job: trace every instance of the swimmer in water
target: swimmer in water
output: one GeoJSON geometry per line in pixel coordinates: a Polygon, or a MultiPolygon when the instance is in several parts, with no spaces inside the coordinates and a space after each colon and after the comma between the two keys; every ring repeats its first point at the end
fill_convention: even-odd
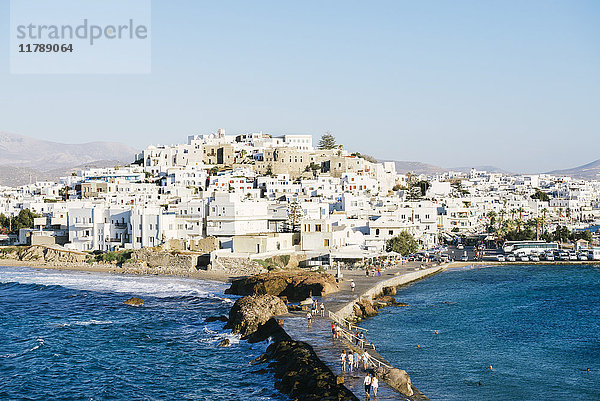
{"type": "Polygon", "coordinates": [[[437,329],[435,332],[436,335],[439,335],[439,331],[437,329]]]}
{"type": "Polygon", "coordinates": [[[493,368],[491,364],[489,367],[490,372],[492,369],[493,371],[493,368]]]}
{"type": "Polygon", "coordinates": [[[417,346],[418,349],[421,349],[421,347],[419,343],[417,346]]]}

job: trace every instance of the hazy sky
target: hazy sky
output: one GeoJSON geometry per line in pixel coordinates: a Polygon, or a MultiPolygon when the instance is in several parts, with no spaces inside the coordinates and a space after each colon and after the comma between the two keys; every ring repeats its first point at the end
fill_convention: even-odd
{"type": "Polygon", "coordinates": [[[140,148],[150,143],[182,143],[190,134],[211,132],[221,127],[232,133],[262,130],[273,134],[310,133],[317,137],[330,130],[346,148],[390,159],[421,161],[443,166],[494,165],[512,171],[539,171],[576,166],[600,158],[600,1],[301,1],[156,1],[152,1],[152,73],[147,75],[10,75],[8,59],[9,1],[0,2],[0,77],[0,130],[61,142],[121,141],[140,148]]]}

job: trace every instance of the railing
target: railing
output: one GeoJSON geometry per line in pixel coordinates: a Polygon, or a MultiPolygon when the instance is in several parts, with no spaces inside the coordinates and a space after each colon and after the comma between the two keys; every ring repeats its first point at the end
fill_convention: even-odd
{"type": "Polygon", "coordinates": [[[365,333],[369,331],[356,325],[346,319],[339,316],[333,312],[329,311],[329,318],[334,321],[338,324],[348,328],[350,330],[355,330],[353,329],[364,331],[365,333]]]}
{"type": "MultiPolygon", "coordinates": [[[[367,356],[368,364],[379,367],[385,367],[391,370],[393,367],[378,359],[372,356],[364,349],[365,339],[359,339],[359,347],[367,352],[367,356]]],[[[340,330],[338,333],[345,339],[350,343],[353,344],[356,339],[355,334],[343,327],[338,326],[340,330]]],[[[343,322],[347,322],[347,320],[341,318],[334,313],[330,311],[329,315],[336,323],[341,324],[338,320],[343,322]]]]}

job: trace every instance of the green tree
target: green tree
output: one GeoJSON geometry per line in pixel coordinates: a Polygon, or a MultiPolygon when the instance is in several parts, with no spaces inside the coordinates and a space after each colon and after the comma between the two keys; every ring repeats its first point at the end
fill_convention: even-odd
{"type": "Polygon", "coordinates": [[[542,201],[549,202],[550,198],[546,193],[542,191],[538,188],[535,188],[535,193],[532,195],[531,196],[532,199],[537,199],[542,201]]]}
{"type": "Polygon", "coordinates": [[[40,217],[39,215],[32,212],[28,209],[22,209],[17,216],[12,218],[12,231],[16,233],[19,229],[26,228],[34,228],[34,217],[40,217]]]}
{"type": "Polygon", "coordinates": [[[363,158],[363,159],[372,163],[376,163],[378,162],[376,158],[367,154],[362,154],[358,152],[355,152],[350,155],[358,157],[363,158]]]}
{"type": "Polygon", "coordinates": [[[488,232],[493,232],[495,229],[496,218],[497,214],[496,212],[492,210],[487,213],[487,216],[489,220],[488,232]]]}
{"type": "Polygon", "coordinates": [[[335,137],[329,132],[326,132],[320,139],[318,145],[318,149],[325,150],[329,150],[334,149],[338,147],[336,143],[335,137]]]}
{"type": "Polygon", "coordinates": [[[390,239],[386,241],[386,251],[389,252],[393,251],[399,253],[404,256],[408,255],[415,252],[419,249],[418,243],[411,234],[406,231],[402,231],[399,235],[390,239]]]}
{"type": "Polygon", "coordinates": [[[294,201],[288,204],[287,211],[287,217],[285,227],[286,232],[290,232],[294,233],[300,231],[300,222],[303,217],[303,212],[301,207],[298,201],[294,200],[294,201]]]}
{"type": "Polygon", "coordinates": [[[593,239],[592,233],[588,231],[573,231],[571,235],[571,240],[576,241],[582,239],[587,241],[591,243],[593,239]]]}
{"type": "Polygon", "coordinates": [[[554,233],[553,238],[555,241],[560,242],[567,242],[569,239],[571,234],[566,226],[562,226],[558,225],[554,233]]]}

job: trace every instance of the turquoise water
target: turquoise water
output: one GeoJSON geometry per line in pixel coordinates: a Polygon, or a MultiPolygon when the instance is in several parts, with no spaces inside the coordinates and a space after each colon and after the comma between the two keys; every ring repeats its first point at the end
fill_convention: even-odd
{"type": "Polygon", "coordinates": [[[0,399],[46,400],[50,399],[73,400],[275,400],[287,399],[273,388],[274,379],[270,373],[252,373],[265,366],[253,366],[248,363],[265,351],[266,343],[251,345],[222,329],[224,322],[203,323],[207,316],[227,314],[233,300],[223,294],[226,285],[214,282],[173,278],[137,277],[6,267],[0,267],[0,399]],[[122,303],[131,296],[141,297],[146,304],[142,307],[130,307],[122,303]],[[228,348],[218,348],[217,343],[228,337],[234,344],[228,348]]]}
{"type": "Polygon", "coordinates": [[[396,366],[406,370],[417,387],[433,400],[600,400],[600,267],[582,266],[513,266],[455,270],[448,271],[399,290],[396,300],[409,303],[409,308],[395,307],[383,309],[378,316],[363,322],[361,326],[369,329],[369,336],[378,346],[378,351],[396,366]]]}

